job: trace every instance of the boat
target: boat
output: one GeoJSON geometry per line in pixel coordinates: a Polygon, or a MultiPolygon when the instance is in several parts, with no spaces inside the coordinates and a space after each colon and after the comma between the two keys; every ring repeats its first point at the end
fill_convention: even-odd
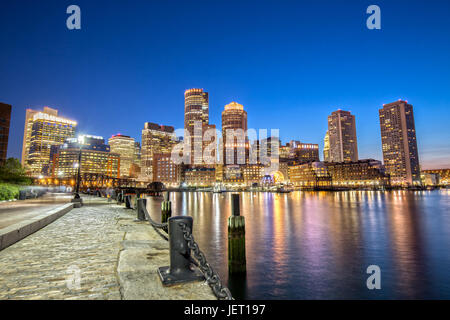
{"type": "Polygon", "coordinates": [[[289,189],[287,189],[283,186],[278,188],[275,191],[275,192],[280,193],[289,193],[293,191],[289,189]]]}

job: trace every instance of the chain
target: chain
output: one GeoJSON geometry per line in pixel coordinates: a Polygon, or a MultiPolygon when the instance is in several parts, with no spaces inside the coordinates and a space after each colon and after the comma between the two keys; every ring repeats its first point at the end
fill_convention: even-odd
{"type": "Polygon", "coordinates": [[[191,259],[194,264],[199,268],[205,277],[208,284],[212,289],[217,298],[221,300],[233,300],[231,293],[228,288],[223,286],[219,277],[215,272],[207,261],[205,256],[195,241],[190,228],[185,223],[181,222],[178,224],[181,228],[185,239],[188,243],[188,247],[193,251],[193,255],[197,261],[191,259]]]}
{"type": "Polygon", "coordinates": [[[167,234],[168,230],[168,223],[158,223],[153,220],[149,214],[145,207],[142,208],[142,209],[146,217],[150,224],[154,229],[163,239],[167,241],[169,240],[167,236],[162,233],[159,229],[163,229],[167,234]]]}
{"type": "Polygon", "coordinates": [[[158,223],[153,220],[150,216],[147,210],[144,208],[143,210],[146,217],[149,222],[153,227],[161,229],[165,229],[168,228],[168,223],[158,223]]]}

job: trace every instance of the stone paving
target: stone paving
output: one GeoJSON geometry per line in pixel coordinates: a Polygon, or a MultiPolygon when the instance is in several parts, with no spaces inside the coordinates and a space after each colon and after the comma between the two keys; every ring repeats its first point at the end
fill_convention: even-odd
{"type": "Polygon", "coordinates": [[[108,300],[125,299],[216,299],[208,285],[204,281],[163,288],[156,271],[157,267],[169,265],[169,247],[146,222],[137,222],[135,211],[108,202],[102,198],[87,197],[83,199],[85,205],[81,208],[72,210],[51,224],[0,252],[0,300],[9,299],[27,300],[56,299],[108,300]]]}
{"type": "Polygon", "coordinates": [[[105,203],[103,199],[98,199],[98,206],[93,203],[80,209],[74,209],[59,219],[44,228],[0,252],[0,299],[121,299],[120,289],[116,272],[118,256],[125,233],[117,228],[117,217],[123,209],[117,206],[111,207],[105,203]]]}

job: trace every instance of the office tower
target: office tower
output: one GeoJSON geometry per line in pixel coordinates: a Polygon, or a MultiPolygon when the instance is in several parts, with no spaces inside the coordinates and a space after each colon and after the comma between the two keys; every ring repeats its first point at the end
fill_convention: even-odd
{"type": "Polygon", "coordinates": [[[81,154],[81,160],[80,171],[81,175],[90,174],[102,175],[111,178],[120,178],[120,154],[110,152],[110,146],[106,144],[102,136],[85,135],[81,135],[77,138],[68,138],[63,145],[56,146],[52,146],[51,158],[52,160],[52,177],[62,179],[73,178],[75,181],[78,170],[80,152],[81,154]]]}
{"type": "Polygon", "coordinates": [[[140,168],[141,164],[141,146],[140,142],[137,142],[136,140],[135,145],[133,160],[133,163],[139,166],[140,168]]]}
{"type": "Polygon", "coordinates": [[[203,136],[207,130],[214,129],[215,131],[215,126],[209,124],[209,97],[208,93],[203,91],[203,89],[194,89],[185,90],[185,118],[184,127],[190,136],[190,140],[183,140],[186,144],[190,145],[190,150],[189,164],[199,165],[204,163],[203,154],[203,150],[208,143],[203,142],[203,136]]]}
{"type": "Polygon", "coordinates": [[[327,130],[324,140],[324,147],[323,151],[324,159],[325,162],[329,162],[330,160],[330,154],[329,137],[328,132],[327,130]]]}
{"type": "Polygon", "coordinates": [[[142,131],[141,165],[141,171],[149,180],[153,180],[153,174],[154,158],[156,154],[171,154],[173,148],[177,143],[174,127],[170,126],[165,126],[147,122],[142,131]]]}
{"type": "Polygon", "coordinates": [[[333,162],[356,161],[358,160],[357,140],[356,133],[355,116],[350,113],[349,111],[338,110],[333,112],[328,118],[328,127],[329,149],[329,161],[333,162]]]}
{"type": "Polygon", "coordinates": [[[44,106],[44,111],[39,111],[27,109],[26,114],[23,143],[22,158],[22,165],[24,165],[28,174],[34,177],[42,175],[49,175],[50,159],[50,152],[51,146],[62,145],[66,139],[74,137],[77,124],[78,122],[58,116],[58,111],[44,106]]]}
{"type": "Polygon", "coordinates": [[[226,105],[222,114],[222,132],[223,140],[222,144],[223,148],[223,165],[231,165],[244,164],[248,161],[249,143],[247,133],[247,113],[242,105],[236,102],[232,102],[226,105]]]}
{"type": "Polygon", "coordinates": [[[7,158],[7,150],[8,146],[9,134],[11,114],[11,105],[3,103],[0,103],[0,165],[4,164],[7,158]]]}
{"type": "Polygon", "coordinates": [[[136,149],[135,140],[129,136],[118,134],[112,136],[108,141],[109,146],[112,153],[116,153],[120,155],[120,173],[122,177],[130,177],[130,171],[132,163],[134,162],[136,149]]]}
{"type": "Polygon", "coordinates": [[[383,108],[379,110],[382,143],[383,157],[385,167],[391,178],[391,184],[396,185],[409,185],[420,184],[420,171],[415,126],[413,112],[413,106],[405,101],[399,100],[399,101],[383,105],[383,108]]]}
{"type": "Polygon", "coordinates": [[[195,121],[200,121],[204,124],[209,124],[209,97],[208,92],[204,92],[203,89],[189,89],[185,91],[185,128],[193,135],[193,129],[195,121]]]}

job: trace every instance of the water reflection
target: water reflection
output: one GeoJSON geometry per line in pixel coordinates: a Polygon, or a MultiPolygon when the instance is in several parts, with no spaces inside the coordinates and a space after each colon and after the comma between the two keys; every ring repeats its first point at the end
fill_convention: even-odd
{"type": "MultiPolygon", "coordinates": [[[[220,194],[187,192],[171,194],[174,214],[191,215],[194,219],[194,236],[211,264],[231,290],[235,298],[266,299],[326,299],[359,298],[363,299],[394,298],[450,298],[450,278],[447,272],[450,268],[450,195],[448,191],[419,192],[399,191],[392,192],[368,191],[351,191],[347,192],[295,192],[288,194],[260,193],[241,193],[241,212],[246,218],[247,275],[243,277],[228,277],[227,256],[227,219],[231,212],[231,198],[229,193],[220,194]],[[382,290],[367,290],[366,285],[366,268],[372,264],[379,265],[382,272],[382,290]]],[[[149,198],[148,207],[154,219],[160,219],[160,198],[149,198]]]]}

